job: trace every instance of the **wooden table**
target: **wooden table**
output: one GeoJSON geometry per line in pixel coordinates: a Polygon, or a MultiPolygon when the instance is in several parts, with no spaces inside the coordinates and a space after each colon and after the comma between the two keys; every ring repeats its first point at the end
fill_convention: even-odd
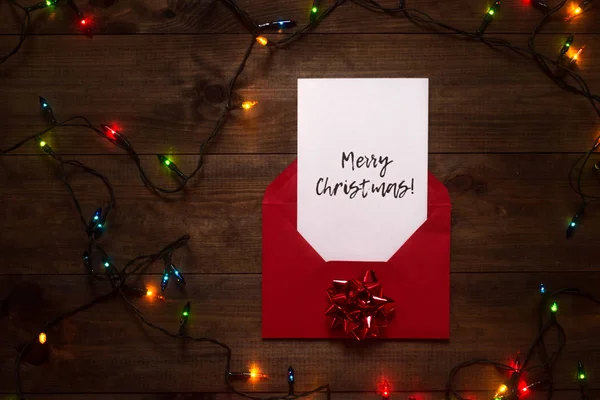
{"type": "MultiPolygon", "coordinates": [[[[284,51],[256,47],[234,93],[240,98],[260,100],[260,104],[248,113],[232,112],[218,140],[209,148],[204,169],[182,194],[159,197],[145,189],[133,162],[120,150],[91,132],[79,129],[58,129],[44,137],[54,150],[104,172],[116,188],[117,205],[101,243],[117,263],[154,251],[187,232],[192,236],[188,248],[177,253],[177,262],[188,281],[185,293],[169,287],[165,302],[139,300],[139,307],[155,323],[176,331],[185,298],[192,302],[190,333],[218,338],[233,347],[232,369],[244,370],[254,363],[272,379],[255,384],[239,383],[239,389],[274,394],[287,390],[286,374],[289,364],[296,369],[298,391],[330,382],[335,399],[377,399],[378,383],[387,378],[397,400],[413,395],[419,400],[442,398],[447,374],[456,363],[480,356],[508,363],[517,351],[526,352],[536,332],[535,311],[540,281],[550,290],[568,286],[598,291],[600,212],[591,206],[574,238],[565,240],[565,227],[579,205],[566,180],[570,166],[600,132],[597,117],[585,99],[561,91],[529,60],[449,35],[428,33],[404,19],[370,13],[354,4],[344,4],[311,33],[284,51]],[[296,156],[296,79],[311,77],[428,77],[430,81],[430,170],[447,185],[452,198],[451,305],[451,340],[366,342],[261,340],[261,202],[265,188],[296,156]]],[[[199,144],[207,137],[223,105],[223,91],[251,38],[227,7],[215,0],[77,1],[97,22],[93,39],[78,34],[74,13],[66,6],[34,13],[31,35],[18,55],[0,67],[0,149],[44,129],[36,96],[45,96],[60,119],[83,114],[96,124],[115,123],[133,144],[153,179],[164,185],[175,184],[156,160],[156,153],[169,153],[184,172],[196,164],[199,144]]],[[[13,398],[15,348],[35,335],[46,321],[108,289],[88,282],[81,258],[87,240],[53,161],[31,142],[0,161],[1,226],[0,317],[0,398],[13,398]]],[[[177,342],[143,326],[119,299],[113,299],[67,320],[47,333],[52,357],[46,366],[23,365],[24,389],[43,399],[229,399],[222,377],[224,366],[223,352],[211,346],[177,342]]],[[[568,344],[555,368],[557,399],[579,399],[574,376],[577,360],[585,361],[591,388],[600,388],[599,309],[578,299],[562,299],[558,316],[567,331],[568,344]]],[[[575,33],[575,47],[588,44],[579,66],[592,91],[600,90],[600,10],[593,10],[568,25],[556,18],[538,38],[539,48],[555,55],[569,32],[575,33]]],[[[507,0],[487,32],[524,46],[541,13],[521,0],[507,0]]],[[[476,31],[487,8],[485,0],[409,1],[409,5],[458,27],[476,31]]],[[[257,22],[288,18],[306,22],[310,1],[239,0],[257,22]]],[[[464,372],[456,383],[472,398],[489,399],[504,377],[489,367],[464,372]]],[[[73,170],[69,175],[87,216],[109,199],[101,183],[73,170]]],[[[4,52],[14,45],[19,26],[7,1],[0,3],[0,49],[4,52]]],[[[162,265],[156,265],[138,281],[158,287],[162,265]]],[[[599,183],[589,169],[584,176],[584,187],[593,190],[599,183]]]]}

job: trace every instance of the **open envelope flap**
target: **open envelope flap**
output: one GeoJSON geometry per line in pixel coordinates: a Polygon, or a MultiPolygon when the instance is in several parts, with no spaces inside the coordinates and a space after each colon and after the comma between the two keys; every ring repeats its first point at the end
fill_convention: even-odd
{"type": "Polygon", "coordinates": [[[297,213],[296,197],[297,191],[296,165],[295,161],[267,187],[263,204],[262,338],[344,338],[345,333],[330,330],[330,319],[324,315],[327,305],[326,291],[333,279],[361,278],[366,269],[373,269],[382,285],[385,294],[396,301],[397,318],[386,329],[381,337],[390,338],[415,338],[444,339],[449,337],[450,204],[447,189],[433,175],[429,175],[429,186],[428,219],[398,251],[388,262],[325,261],[296,230],[297,213]]]}
{"type": "Polygon", "coordinates": [[[268,204],[297,203],[297,160],[294,160],[286,169],[275,178],[267,188],[263,200],[263,204],[268,204]]]}

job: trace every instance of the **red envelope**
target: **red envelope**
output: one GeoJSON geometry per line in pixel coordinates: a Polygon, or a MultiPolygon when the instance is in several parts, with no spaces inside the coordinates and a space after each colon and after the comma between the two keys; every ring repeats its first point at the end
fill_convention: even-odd
{"type": "Polygon", "coordinates": [[[330,328],[332,320],[324,314],[329,306],[326,291],[335,279],[349,280],[353,278],[362,279],[366,270],[372,269],[383,288],[383,294],[395,300],[396,310],[395,317],[379,337],[384,338],[449,339],[449,272],[451,203],[446,187],[430,173],[428,177],[428,218],[387,262],[325,261],[297,231],[297,166],[295,161],[268,186],[263,201],[262,338],[347,338],[342,328],[332,332],[330,328]]]}

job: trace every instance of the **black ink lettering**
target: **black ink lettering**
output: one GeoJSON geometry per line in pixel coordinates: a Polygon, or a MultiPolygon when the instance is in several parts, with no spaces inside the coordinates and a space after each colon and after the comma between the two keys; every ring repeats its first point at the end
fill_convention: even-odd
{"type": "Polygon", "coordinates": [[[354,170],[354,154],[351,150],[347,157],[345,152],[342,152],[342,163],[341,165],[343,170],[345,167],[345,162],[347,162],[351,160],[352,170],[354,170]]]}
{"type": "MultiPolygon", "coordinates": [[[[365,161],[365,157],[361,156],[359,156],[356,160],[356,166],[357,168],[361,168],[364,165],[365,161]]],[[[367,166],[368,168],[368,165],[367,166]]]]}
{"type": "Polygon", "coordinates": [[[368,193],[368,189],[367,183],[371,182],[369,181],[371,180],[363,179],[363,182],[361,183],[362,189],[362,197],[365,198],[367,197],[368,193]]]}
{"type": "Polygon", "coordinates": [[[388,156],[384,156],[386,157],[380,157],[379,160],[380,163],[383,164],[382,168],[380,172],[380,176],[381,178],[385,177],[386,171],[387,173],[387,168],[390,164],[394,162],[393,160],[389,160],[388,156]]]}
{"type": "Polygon", "coordinates": [[[316,185],[316,194],[319,196],[323,194],[325,192],[320,192],[319,187],[320,183],[323,182],[324,179],[323,178],[319,178],[316,185]]]}
{"type": "Polygon", "coordinates": [[[336,183],[334,188],[333,191],[333,195],[337,195],[338,189],[341,187],[343,187],[343,183],[339,182],[337,183],[336,183]]]}

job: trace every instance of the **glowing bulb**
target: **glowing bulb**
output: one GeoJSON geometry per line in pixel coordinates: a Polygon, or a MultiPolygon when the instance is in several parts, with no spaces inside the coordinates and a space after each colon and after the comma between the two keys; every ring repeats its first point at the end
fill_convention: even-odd
{"type": "Polygon", "coordinates": [[[260,372],[255,368],[251,368],[249,372],[243,374],[251,379],[268,379],[268,375],[260,372]]]}
{"type": "Polygon", "coordinates": [[[185,311],[183,312],[183,316],[187,316],[185,317],[189,316],[189,312],[185,311]]]}
{"type": "Polygon", "coordinates": [[[85,19],[81,19],[80,23],[81,25],[85,25],[87,24],[87,20],[84,18],[85,19]]]}
{"type": "Polygon", "coordinates": [[[582,381],[586,379],[586,375],[584,366],[582,362],[580,361],[578,361],[578,370],[577,374],[578,380],[582,381]]]}
{"type": "Polygon", "coordinates": [[[115,139],[117,134],[116,130],[115,130],[110,127],[106,125],[103,126],[105,135],[108,139],[114,140],[115,139]]]}
{"type": "Polygon", "coordinates": [[[43,332],[39,334],[38,339],[40,344],[45,344],[47,340],[47,337],[45,333],[43,332]]]}
{"type": "Polygon", "coordinates": [[[104,263],[104,265],[107,269],[110,265],[110,264],[108,261],[104,263]]]}
{"type": "Polygon", "coordinates": [[[153,296],[153,291],[151,290],[147,290],[146,295],[147,296],[153,296]]]}
{"type": "Polygon", "coordinates": [[[46,146],[46,142],[42,140],[39,142],[40,147],[42,147],[46,146]]]}
{"type": "Polygon", "coordinates": [[[316,7],[312,7],[311,12],[314,14],[318,12],[318,8],[316,7]]]}
{"type": "Polygon", "coordinates": [[[583,13],[585,9],[591,2],[591,0],[585,0],[575,8],[569,13],[565,19],[567,21],[569,21],[583,13]]]}
{"type": "Polygon", "coordinates": [[[558,305],[555,301],[551,306],[550,309],[552,313],[556,313],[558,310],[558,305]]]}
{"type": "Polygon", "coordinates": [[[503,384],[499,386],[494,396],[494,398],[501,398],[503,394],[507,392],[508,388],[505,384],[503,384]]]}
{"type": "Polygon", "coordinates": [[[585,45],[581,47],[571,59],[571,61],[576,61],[580,58],[579,57],[585,48],[585,45]]]}
{"type": "Polygon", "coordinates": [[[541,284],[540,285],[540,292],[541,294],[545,294],[546,291],[545,286],[543,283],[541,284]]]}
{"type": "Polygon", "coordinates": [[[259,103],[257,102],[259,101],[245,101],[241,104],[241,108],[245,110],[248,110],[252,108],[259,103]]]}
{"type": "Polygon", "coordinates": [[[266,46],[268,43],[268,39],[266,37],[262,36],[258,36],[257,38],[256,36],[256,41],[260,44],[264,46],[266,46]]]}
{"type": "Polygon", "coordinates": [[[492,9],[491,8],[488,12],[489,15],[494,15],[495,11],[492,9]]]}
{"type": "Polygon", "coordinates": [[[381,388],[382,398],[386,400],[389,399],[390,395],[390,386],[387,381],[384,381],[381,388]]]}

